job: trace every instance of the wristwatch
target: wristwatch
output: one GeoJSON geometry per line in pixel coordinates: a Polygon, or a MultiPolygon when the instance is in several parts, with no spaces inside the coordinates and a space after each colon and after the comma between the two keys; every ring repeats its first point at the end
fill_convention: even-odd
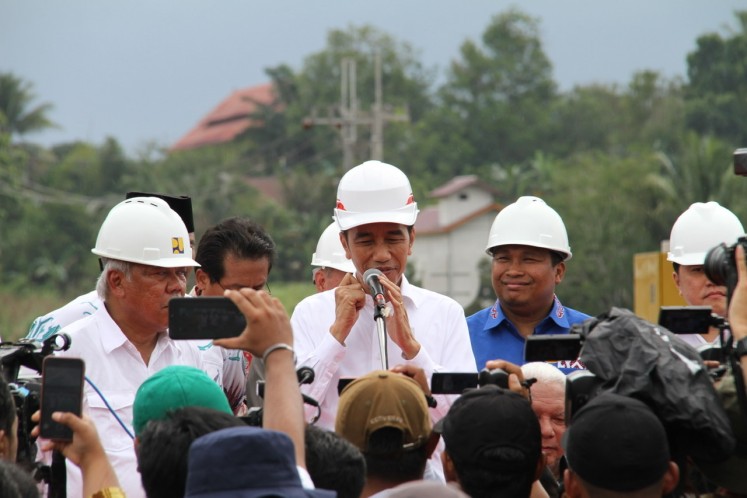
{"type": "Polygon", "coordinates": [[[747,337],[737,340],[733,349],[735,358],[739,361],[743,356],[747,355],[747,337]]]}

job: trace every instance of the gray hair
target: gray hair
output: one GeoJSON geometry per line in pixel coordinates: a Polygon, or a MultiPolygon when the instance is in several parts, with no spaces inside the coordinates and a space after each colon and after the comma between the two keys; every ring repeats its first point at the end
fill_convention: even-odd
{"type": "Polygon", "coordinates": [[[562,387],[563,391],[565,391],[566,377],[561,370],[549,363],[543,362],[531,362],[523,365],[520,367],[525,378],[536,378],[538,383],[546,384],[549,383],[556,383],[562,387]]]}
{"type": "Polygon", "coordinates": [[[104,258],[101,258],[103,269],[97,280],[96,289],[98,296],[105,302],[109,296],[109,289],[107,281],[108,274],[112,271],[120,271],[124,273],[126,279],[130,280],[132,272],[132,263],[120,260],[104,258]]]}

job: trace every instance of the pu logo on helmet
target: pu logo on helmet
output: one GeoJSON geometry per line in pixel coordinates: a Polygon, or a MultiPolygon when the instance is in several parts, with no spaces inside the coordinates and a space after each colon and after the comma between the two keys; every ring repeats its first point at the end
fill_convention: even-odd
{"type": "Polygon", "coordinates": [[[345,211],[346,209],[343,203],[338,199],[337,198],[336,207],[337,209],[345,211]]]}
{"type": "Polygon", "coordinates": [[[411,192],[408,198],[407,197],[406,205],[412,204],[416,201],[414,201],[414,197],[412,193],[411,192]]]}
{"type": "Polygon", "coordinates": [[[184,254],[184,242],[182,237],[172,237],[172,254],[184,254]]]}

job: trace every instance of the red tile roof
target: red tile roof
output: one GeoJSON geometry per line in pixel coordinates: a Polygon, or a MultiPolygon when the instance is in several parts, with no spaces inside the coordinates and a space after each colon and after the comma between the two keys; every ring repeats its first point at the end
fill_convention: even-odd
{"type": "Polygon", "coordinates": [[[448,182],[430,192],[429,196],[435,198],[446,197],[467,187],[472,186],[482,189],[494,194],[498,194],[499,191],[478,178],[476,175],[464,175],[454,177],[448,182]]]}
{"type": "Polygon", "coordinates": [[[199,123],[172,146],[172,150],[184,150],[203,146],[229,142],[253,124],[248,115],[255,111],[258,104],[270,104],[273,100],[273,85],[269,83],[235,91],[202,119],[199,123]]]}

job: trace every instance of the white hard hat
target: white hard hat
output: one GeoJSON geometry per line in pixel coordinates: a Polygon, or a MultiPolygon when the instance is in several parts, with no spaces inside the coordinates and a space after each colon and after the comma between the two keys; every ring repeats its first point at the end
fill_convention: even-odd
{"type": "Polygon", "coordinates": [[[340,180],[337,192],[337,203],[334,213],[341,231],[358,226],[371,223],[395,223],[410,226],[414,225],[418,213],[417,204],[414,200],[410,183],[406,175],[397,167],[378,161],[367,161],[349,170],[340,180]]]}
{"type": "Polygon", "coordinates": [[[325,229],[320,237],[316,247],[316,251],[312,254],[311,266],[322,267],[330,267],[348,273],[356,273],[355,267],[351,260],[346,257],[346,254],[339,237],[340,231],[337,222],[333,222],[325,229]]]}
{"type": "Polygon", "coordinates": [[[723,243],[730,245],[736,242],[738,238],[745,234],[744,229],[738,218],[729,210],[721,206],[716,202],[711,201],[706,203],[698,202],[693,204],[679,216],[672,228],[670,236],[670,250],[667,256],[668,261],[687,266],[704,264],[706,254],[711,248],[723,243]]]}
{"type": "Polygon", "coordinates": [[[98,234],[96,244],[92,252],[101,257],[148,265],[168,268],[194,266],[201,266],[192,259],[192,251],[186,226],[177,213],[162,199],[153,197],[136,197],[124,201],[113,207],[102,224],[98,234]]]}
{"type": "Polygon", "coordinates": [[[490,256],[492,248],[504,245],[522,245],[543,248],[563,254],[565,260],[571,259],[572,255],[565,226],[559,214],[538,197],[524,196],[502,209],[496,216],[490,229],[486,251],[490,256]]]}

